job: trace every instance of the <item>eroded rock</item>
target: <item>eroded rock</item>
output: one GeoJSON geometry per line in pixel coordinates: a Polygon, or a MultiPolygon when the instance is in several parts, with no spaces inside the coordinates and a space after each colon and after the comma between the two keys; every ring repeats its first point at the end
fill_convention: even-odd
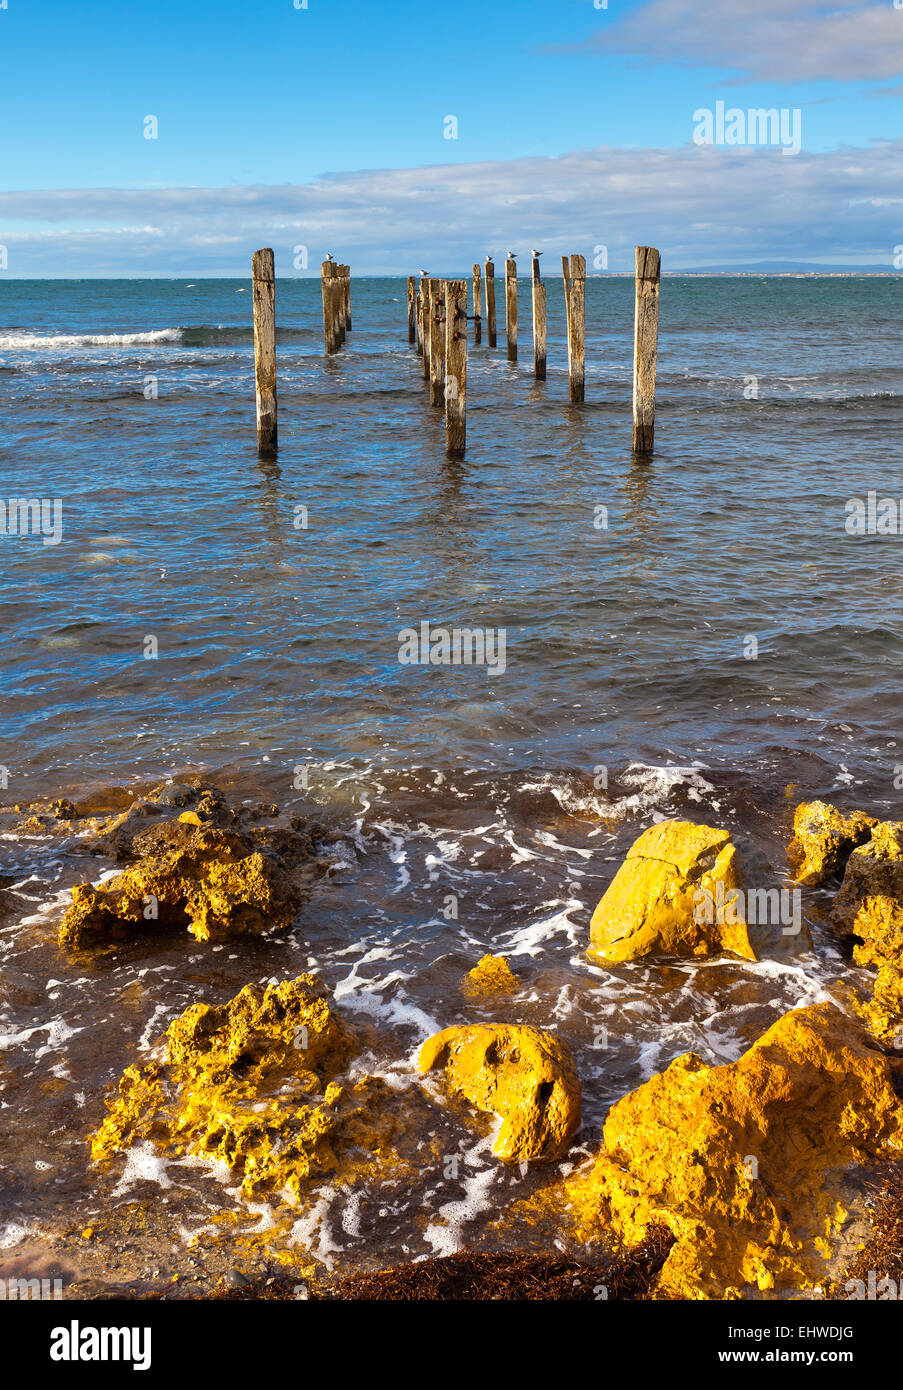
{"type": "Polygon", "coordinates": [[[735,847],[728,832],[688,822],[666,820],[649,828],[636,840],[592,916],[589,959],[601,964],[629,961],[652,953],[694,958],[729,951],[751,961],[755,959],[741,908],[733,901],[732,892],[743,888],[743,878],[735,847]],[[707,903],[715,909],[706,912],[707,903]]]}
{"type": "Polygon", "coordinates": [[[186,1153],[225,1162],[239,1181],[246,1198],[258,1192],[285,1191],[298,1198],[309,1179],[336,1172],[353,1149],[377,1156],[388,1148],[397,1126],[386,1083],[369,1075],[350,1081],[345,1070],[358,1048],[354,1033],[334,1009],[327,991],[314,975],[267,986],[250,985],[221,1007],[195,1003],[171,1025],[164,1039],[165,1061],[127,1067],[109,1107],[109,1114],[92,1139],[92,1158],[103,1165],[138,1141],[148,1139],[173,1158],[186,1153]]]}
{"type": "Polygon", "coordinates": [[[553,1034],[525,1025],[477,1025],[447,1028],[429,1039],[420,1048],[418,1067],[423,1074],[442,1067],[450,1095],[464,1097],[478,1110],[501,1116],[502,1126],[493,1146],[493,1154],[506,1161],[556,1158],[566,1151],[580,1124],[581,1089],[576,1067],[568,1046],[553,1034]]]}
{"type": "Polygon", "coordinates": [[[565,1183],[568,1208],[583,1236],[608,1224],[628,1246],[639,1242],[650,1227],[664,1223],[677,1238],[660,1275],[659,1293],[672,1298],[739,1298],[752,1291],[803,1291],[821,1284],[846,1214],[831,1180],[845,1169],[882,1157],[898,1157],[903,1146],[903,1107],[894,1089],[894,1062],[873,1048],[861,1025],[830,1003],[820,1003],[783,1015],[736,1063],[709,1067],[696,1054],[688,1053],[612,1106],[604,1127],[604,1150],[591,1166],[565,1183]]]}
{"type": "Polygon", "coordinates": [[[846,814],[826,802],[814,800],[798,805],[794,814],[794,836],[788,847],[788,858],[797,881],[808,886],[817,886],[834,876],[841,874],[850,855],[856,848],[867,841],[878,821],[859,810],[846,814]]]}
{"type": "Polygon", "coordinates": [[[487,953],[480,960],[462,979],[461,989],[464,994],[472,998],[510,995],[519,988],[519,981],[511,969],[505,957],[487,953]]]}
{"type": "Polygon", "coordinates": [[[152,826],[133,839],[133,848],[140,857],[134,866],[97,885],[78,885],[72,889],[73,901],[61,924],[59,940],[62,946],[76,949],[127,939],[136,934],[184,927],[199,941],[214,941],[238,933],[291,926],[301,902],[301,892],[278,856],[255,848],[252,838],[242,833],[173,821],[152,826]]]}

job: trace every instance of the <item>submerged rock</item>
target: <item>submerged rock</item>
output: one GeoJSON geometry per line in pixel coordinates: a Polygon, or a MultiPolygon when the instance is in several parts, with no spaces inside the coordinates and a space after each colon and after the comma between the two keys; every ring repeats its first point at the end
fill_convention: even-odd
{"type": "Polygon", "coordinates": [[[667,1226],[676,1239],[662,1271],[658,1292],[672,1298],[737,1298],[754,1291],[805,1291],[823,1282],[846,1213],[831,1182],[846,1168],[882,1157],[898,1157],[903,1146],[903,1108],[894,1088],[895,1063],[871,1046],[860,1024],[828,1002],[792,1011],[781,1018],[735,1063],[712,1067],[690,1052],[612,1106],[604,1127],[604,1150],[590,1167],[564,1184],[569,1210],[583,1236],[604,1222],[629,1246],[641,1240],[656,1223],[667,1226]]]}
{"type": "Polygon", "coordinates": [[[385,1151],[397,1127],[384,1081],[366,1076],[351,1082],[344,1072],[358,1048],[353,1031],[335,1011],[327,991],[315,976],[305,975],[264,988],[250,984],[224,1006],[193,1005],[171,1025],[165,1037],[165,1061],[126,1068],[106,1119],[92,1139],[92,1158],[102,1165],[140,1140],[150,1140],[173,1158],[186,1153],[224,1162],[240,1181],[243,1196],[270,1191],[288,1192],[297,1200],[309,1179],[335,1172],[351,1151],[359,1147],[371,1156],[385,1151]]]}
{"type": "Polygon", "coordinates": [[[524,1025],[478,1025],[448,1028],[428,1039],[421,1047],[417,1065],[423,1074],[442,1067],[450,1095],[465,1097],[476,1109],[502,1117],[501,1129],[492,1147],[495,1156],[509,1161],[556,1158],[566,1151],[580,1124],[581,1086],[569,1047],[552,1033],[524,1025]]]}
{"type": "Polygon", "coordinates": [[[487,953],[480,960],[463,978],[461,985],[462,992],[470,997],[490,997],[514,993],[519,987],[519,981],[511,969],[505,957],[487,953]]]}
{"type": "Polygon", "coordinates": [[[667,820],[648,828],[635,842],[592,916],[589,959],[601,965],[629,961],[652,953],[695,958],[728,950],[746,959],[755,960],[745,924],[732,890],[742,890],[743,876],[729,832],[687,822],[667,820]]]}
{"type": "Polygon", "coordinates": [[[844,815],[833,806],[820,800],[815,800],[798,805],[794,814],[794,837],[788,847],[788,858],[797,881],[808,886],[819,886],[830,878],[841,873],[851,853],[868,840],[878,821],[858,810],[844,815]]]}

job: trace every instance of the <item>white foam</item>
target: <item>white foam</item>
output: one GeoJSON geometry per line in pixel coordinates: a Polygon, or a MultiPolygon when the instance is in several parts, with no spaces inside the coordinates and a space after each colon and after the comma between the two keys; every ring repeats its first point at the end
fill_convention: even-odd
{"type": "Polygon", "coordinates": [[[0,348],[32,350],[69,348],[74,347],[148,345],[169,342],[181,342],[183,332],[179,327],[156,330],[121,334],[60,334],[56,335],[20,334],[9,334],[0,336],[0,348]]]}

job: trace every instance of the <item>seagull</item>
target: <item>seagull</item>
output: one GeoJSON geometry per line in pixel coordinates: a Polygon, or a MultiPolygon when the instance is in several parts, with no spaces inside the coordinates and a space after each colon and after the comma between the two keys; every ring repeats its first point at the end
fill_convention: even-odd
{"type": "Polygon", "coordinates": [[[543,252],[535,249],[531,249],[529,253],[532,257],[537,258],[544,254],[543,252]]]}
{"type": "Polygon", "coordinates": [[[325,260],[328,262],[333,262],[335,257],[330,253],[325,253],[325,260]]]}
{"type": "Polygon", "coordinates": [[[421,269],[419,273],[421,277],[429,278],[430,274],[427,270],[421,269]]]}
{"type": "Polygon", "coordinates": [[[509,251],[505,254],[507,254],[507,258],[512,260],[516,259],[516,255],[513,251],[509,251]]]}

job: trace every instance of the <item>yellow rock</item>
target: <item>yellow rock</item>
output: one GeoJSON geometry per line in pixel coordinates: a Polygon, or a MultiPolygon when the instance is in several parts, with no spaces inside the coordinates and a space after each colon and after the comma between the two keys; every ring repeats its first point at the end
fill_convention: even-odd
{"type": "Polygon", "coordinates": [[[160,929],[185,928],[200,941],[219,940],[232,934],[292,925],[302,897],[277,854],[256,849],[252,840],[240,832],[179,821],[160,824],[142,838],[143,852],[135,865],[98,885],[76,885],[72,890],[72,902],[61,923],[59,938],[61,946],[76,949],[105,944],[160,929]]]}
{"type": "Polygon", "coordinates": [[[462,992],[471,997],[480,997],[512,994],[519,988],[519,981],[512,971],[505,957],[487,953],[480,960],[477,965],[464,976],[461,985],[462,992]]]}
{"type": "Polygon", "coordinates": [[[729,832],[687,822],[668,820],[650,827],[636,840],[592,916],[589,959],[602,964],[629,961],[652,953],[694,958],[729,951],[750,960],[757,958],[750,944],[741,904],[734,901],[732,890],[742,890],[743,876],[729,832]]]}
{"type": "Polygon", "coordinates": [[[200,816],[194,811],[185,811],[179,815],[178,819],[181,823],[197,826],[203,824],[200,816]]]}
{"type": "Polygon", "coordinates": [[[501,1116],[501,1128],[493,1146],[493,1154],[506,1161],[556,1158],[566,1151],[580,1124],[580,1082],[568,1045],[549,1032],[522,1025],[476,1025],[448,1028],[428,1039],[421,1048],[417,1065],[422,1073],[444,1067],[449,1094],[462,1096],[478,1110],[501,1116]]]}
{"type": "Polygon", "coordinates": [[[240,1181],[245,1197],[261,1191],[286,1191],[298,1199],[308,1179],[337,1171],[348,1154],[358,1148],[376,1156],[386,1150],[397,1127],[390,1108],[386,1082],[366,1076],[351,1082],[343,1073],[356,1049],[353,1033],[333,1009],[323,985],[311,974],[264,988],[250,984],[224,1006],[193,1005],[167,1030],[165,1062],[127,1068],[104,1121],[92,1140],[92,1158],[101,1165],[136,1142],[147,1138],[172,1156],[188,1153],[225,1162],[240,1181]]]}
{"type": "Polygon", "coordinates": [[[871,1047],[861,1025],[829,1002],[794,1010],[781,1018],[735,1063],[713,1068],[689,1052],[612,1107],[604,1127],[604,1150],[591,1166],[564,1183],[568,1207],[583,1238],[609,1224],[627,1245],[640,1241],[651,1222],[665,1224],[676,1238],[659,1280],[658,1292],[671,1298],[740,1298],[751,1291],[804,1290],[822,1281],[845,1212],[829,1179],[847,1167],[885,1157],[898,1157],[903,1144],[903,1108],[893,1085],[894,1063],[871,1047]]]}
{"type": "Polygon", "coordinates": [[[842,932],[857,939],[852,955],[858,965],[877,968],[873,999],[863,1012],[872,1032],[885,1043],[897,1042],[903,1020],[903,822],[881,822],[875,824],[870,839],[849,855],[842,884],[832,906],[832,919],[842,932]]]}
{"type": "Polygon", "coordinates": [[[851,851],[868,840],[873,829],[879,822],[859,810],[845,815],[829,804],[819,800],[799,804],[794,814],[794,837],[788,847],[788,858],[797,881],[805,885],[818,886],[833,875],[841,872],[851,851]]]}

